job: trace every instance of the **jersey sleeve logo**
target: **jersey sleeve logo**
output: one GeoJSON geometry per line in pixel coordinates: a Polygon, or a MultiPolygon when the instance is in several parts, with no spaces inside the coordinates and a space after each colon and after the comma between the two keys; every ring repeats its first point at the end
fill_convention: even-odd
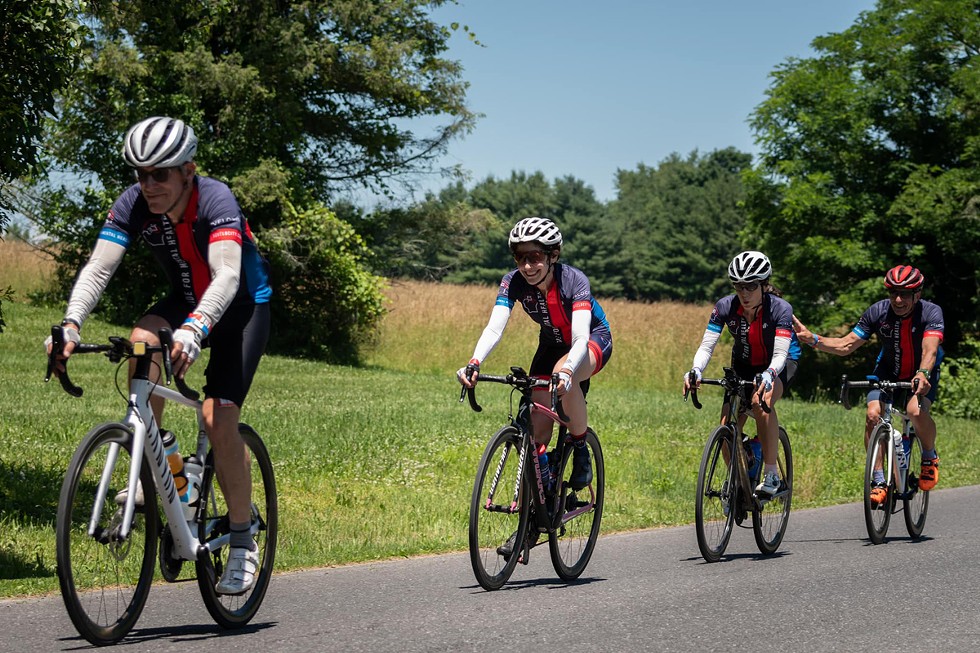
{"type": "Polygon", "coordinates": [[[209,242],[213,243],[221,241],[233,241],[239,244],[242,244],[242,239],[241,232],[236,229],[226,228],[213,230],[210,235],[209,242]]]}

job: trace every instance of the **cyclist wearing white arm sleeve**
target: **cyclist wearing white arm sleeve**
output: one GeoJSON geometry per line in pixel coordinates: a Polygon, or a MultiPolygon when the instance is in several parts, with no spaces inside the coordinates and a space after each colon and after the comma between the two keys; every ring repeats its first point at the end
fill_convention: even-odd
{"type": "MultiPolygon", "coordinates": [[[[129,339],[159,345],[158,330],[169,327],[174,332],[173,362],[175,374],[182,379],[204,346],[212,349],[205,375],[203,412],[219,481],[228,506],[231,536],[229,558],[216,588],[222,594],[244,594],[254,583],[258,559],[251,533],[251,492],[244,445],[238,431],[241,409],[268,339],[270,323],[268,270],[232,191],[220,181],[197,175],[194,160],[198,141],[192,129],[179,120],[155,116],[134,125],[125,136],[123,153],[126,163],[135,169],[137,181],[118,197],[109,212],[89,261],[82,269],[71,294],[62,327],[66,344],[61,359],[68,359],[79,339],[79,330],[96,305],[130,245],[142,240],[162,267],[170,285],[169,295],[148,309],[132,331],[129,339]]],[[[163,401],[155,397],[150,400],[158,423],[162,419],[163,401]]]]}
{"type": "MultiPolygon", "coordinates": [[[[752,408],[765,465],[763,479],[755,490],[773,495],[779,490],[780,481],[777,464],[778,422],[775,404],[790,385],[795,374],[801,351],[792,326],[793,308],[779,296],[779,292],[770,282],[772,268],[769,260],[762,252],[746,251],[736,256],[729,266],[729,276],[736,292],[721,299],[717,302],[711,315],[701,343],[695,355],[691,371],[684,378],[684,393],[690,390],[690,377],[694,375],[696,388],[726,325],[735,341],[732,351],[731,365],[740,378],[750,380],[761,374],[761,380],[754,393],[755,399],[752,408]],[[763,399],[772,410],[768,413],[763,411],[757,399],[763,399]]],[[[740,428],[747,418],[747,414],[739,415],[740,428]]],[[[758,472],[757,468],[752,468],[753,478],[758,472]]],[[[727,414],[727,407],[723,407],[721,415],[727,414]]]]}
{"type": "MultiPolygon", "coordinates": [[[[549,380],[554,373],[559,375],[557,391],[562,398],[562,406],[569,419],[569,432],[574,442],[572,484],[584,486],[591,482],[592,470],[585,438],[588,421],[585,397],[591,379],[608,361],[612,352],[611,332],[604,311],[592,295],[589,280],[583,272],[559,261],[562,237],[558,228],[551,220],[533,217],[520,220],[510,232],[509,244],[519,267],[503,276],[489,321],[477,343],[469,364],[456,373],[460,383],[473,388],[480,365],[499,342],[515,304],[520,304],[524,310],[540,327],[539,344],[529,370],[531,376],[549,380]]],[[[532,414],[532,431],[540,453],[544,452],[552,436],[553,424],[546,416],[532,414]]],[[[549,404],[548,388],[535,389],[538,403],[549,404]]]]}

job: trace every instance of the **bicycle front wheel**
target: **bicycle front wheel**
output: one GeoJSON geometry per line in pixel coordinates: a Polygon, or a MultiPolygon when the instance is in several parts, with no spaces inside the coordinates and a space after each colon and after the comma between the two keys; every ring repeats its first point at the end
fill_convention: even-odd
{"type": "Polygon", "coordinates": [[[572,444],[567,444],[556,479],[557,505],[562,514],[561,521],[557,529],[549,534],[549,545],[552,562],[556,573],[564,580],[573,580],[579,577],[586,567],[594,550],[599,534],[604,498],[604,461],[598,438],[591,428],[586,431],[585,446],[590,456],[593,479],[586,487],[576,490],[571,482],[575,452],[572,444]]]}
{"type": "Polygon", "coordinates": [[[719,426],[711,434],[705,446],[698,475],[695,511],[698,546],[703,557],[708,562],[716,562],[721,558],[729,542],[734,526],[734,519],[737,508],[736,501],[736,485],[734,477],[734,468],[726,459],[731,460],[732,446],[734,439],[732,430],[726,426],[719,426]]]}
{"type": "Polygon", "coordinates": [[[487,590],[498,590],[510,577],[523,551],[528,529],[529,496],[522,486],[515,499],[515,490],[522,481],[519,477],[519,461],[523,438],[515,427],[507,426],[496,433],[487,445],[480,461],[472,493],[469,520],[469,550],[471,564],[478,583],[487,590]]]}
{"type": "Polygon", "coordinates": [[[777,463],[782,484],[779,490],[774,496],[763,503],[761,510],[753,511],[753,531],[758,548],[765,555],[771,555],[778,549],[786,531],[790,512],[793,487],[793,467],[792,452],[789,438],[785,430],[780,425],[778,442],[777,463]]]}
{"type": "Polygon", "coordinates": [[[259,609],[271,580],[277,543],[278,525],[277,492],[271,459],[262,440],[252,427],[240,423],[239,431],[245,446],[251,481],[251,519],[253,527],[253,537],[259,553],[259,564],[254,585],[242,595],[224,595],[216,593],[216,584],[226,564],[229,552],[228,539],[230,527],[226,502],[214,472],[214,453],[209,451],[199,499],[202,505],[198,530],[201,542],[211,549],[209,560],[196,562],[197,579],[203,601],[213,619],[224,628],[238,628],[248,623],[259,609]]]}
{"type": "Polygon", "coordinates": [[[159,526],[153,478],[148,466],[141,465],[140,477],[143,499],[136,507],[128,535],[123,536],[123,507],[116,502],[116,494],[127,487],[132,458],[132,433],[125,424],[107,423],[96,427],[86,435],[73,456],[61,489],[56,522],[56,548],[57,570],[62,596],[71,621],[82,636],[95,646],[118,642],[132,629],[144,607],[155,571],[155,552],[159,526]],[[105,474],[107,482],[100,493],[100,482],[105,474]]]}
{"type": "Polygon", "coordinates": [[[887,532],[894,504],[895,483],[888,471],[894,469],[891,426],[882,422],[874,429],[868,442],[864,483],[864,508],[866,524],[870,540],[875,544],[882,544],[887,532]],[[887,489],[887,497],[884,503],[876,503],[871,500],[871,492],[875,485],[873,474],[876,467],[884,472],[887,489]]]}
{"type": "Polygon", "coordinates": [[[921,442],[914,431],[910,435],[910,451],[908,457],[908,468],[906,472],[906,485],[907,497],[903,501],[905,523],[909,534],[912,538],[917,539],[921,536],[926,521],[929,499],[929,492],[925,492],[918,489],[918,474],[920,469],[922,456],[922,447],[921,442]]]}

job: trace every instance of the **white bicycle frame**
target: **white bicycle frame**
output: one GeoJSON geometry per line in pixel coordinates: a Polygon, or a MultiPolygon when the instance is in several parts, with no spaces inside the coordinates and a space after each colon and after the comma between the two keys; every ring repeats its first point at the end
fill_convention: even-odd
{"type": "MultiPolygon", "coordinates": [[[[204,427],[202,401],[187,398],[178,392],[145,379],[132,379],[131,384],[128,409],[124,422],[133,434],[131,461],[128,479],[128,493],[123,509],[123,518],[120,538],[128,538],[135,513],[136,493],[142,461],[146,461],[153,473],[154,484],[161,499],[174,544],[174,559],[197,560],[202,553],[209,553],[229,544],[230,535],[225,534],[202,545],[201,540],[191,529],[191,525],[185,518],[184,508],[177,494],[174,480],[163,446],[160,432],[149,403],[151,395],[195,409],[199,426],[196,453],[199,460],[205,460],[208,447],[208,439],[204,427]]],[[[94,536],[120,447],[119,443],[111,443],[105,467],[98,487],[88,530],[89,536],[94,536]]],[[[258,531],[258,523],[252,523],[253,535],[258,531]]],[[[206,528],[209,532],[215,524],[208,524],[206,528]]],[[[156,509],[147,505],[145,510],[156,509]]],[[[208,498],[213,502],[213,492],[208,498]]]]}
{"type": "MultiPolygon", "coordinates": [[[[896,465],[896,459],[894,443],[891,437],[891,432],[894,427],[894,418],[896,414],[903,422],[902,435],[904,439],[909,437],[911,433],[911,421],[904,412],[894,406],[890,398],[888,402],[883,401],[883,414],[888,416],[879,418],[879,424],[887,424],[889,428],[889,443],[890,455],[883,456],[883,460],[887,460],[887,470],[885,470],[885,478],[895,478],[896,492],[900,495],[907,491],[906,482],[906,474],[900,472],[896,465]]],[[[909,462],[907,456],[906,466],[909,462]]]]}

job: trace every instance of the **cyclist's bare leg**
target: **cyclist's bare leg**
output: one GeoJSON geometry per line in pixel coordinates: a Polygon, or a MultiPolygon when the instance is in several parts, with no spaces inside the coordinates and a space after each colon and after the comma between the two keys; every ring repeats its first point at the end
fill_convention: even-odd
{"type": "MultiPolygon", "coordinates": [[[[583,362],[576,371],[572,379],[571,387],[561,396],[563,409],[569,420],[568,425],[570,433],[574,435],[582,435],[588,427],[588,421],[586,401],[580,384],[592,377],[597,365],[597,360],[594,353],[590,347],[589,351],[588,360],[583,362]]],[[[567,359],[567,354],[557,362],[554,369],[555,374],[561,370],[567,359]]]]}
{"type": "Polygon", "coordinates": [[[763,460],[766,465],[776,465],[778,454],[778,430],[779,424],[775,404],[781,397],[783,393],[783,385],[781,380],[777,377],[774,381],[771,391],[763,394],[764,400],[771,410],[769,413],[764,412],[759,404],[753,404],[753,414],[756,424],[756,428],[763,450],[763,460]]]}
{"type": "MultiPolygon", "coordinates": [[[[866,451],[870,441],[871,434],[875,428],[880,423],[881,413],[881,403],[877,400],[868,401],[866,414],[865,447],[866,451]]],[[[874,467],[875,470],[883,470],[882,452],[879,452],[874,467]]]]}
{"type": "MultiPolygon", "coordinates": [[[[129,338],[131,342],[145,342],[152,346],[159,346],[158,330],[171,327],[162,317],[155,315],[144,315],[137,323],[133,329],[129,338]]],[[[161,425],[162,415],[165,403],[164,399],[153,395],[149,400],[157,425],[161,425]]],[[[153,356],[155,364],[150,369],[150,381],[155,382],[159,381],[162,365],[162,356],[158,354],[153,356]]],[[[129,378],[131,381],[135,368],[136,360],[131,360],[129,367],[129,378]]]]}
{"type": "Polygon", "coordinates": [[[203,403],[203,412],[205,424],[214,454],[215,465],[219,483],[227,503],[230,521],[234,523],[246,523],[250,521],[251,481],[249,470],[250,465],[245,446],[239,433],[240,407],[231,402],[213,398],[206,398],[203,403]]]}
{"type": "Polygon", "coordinates": [[[911,396],[905,410],[910,418],[924,450],[934,450],[937,433],[937,428],[930,411],[931,401],[923,396],[921,399],[922,404],[921,409],[915,396],[911,396]]]}

